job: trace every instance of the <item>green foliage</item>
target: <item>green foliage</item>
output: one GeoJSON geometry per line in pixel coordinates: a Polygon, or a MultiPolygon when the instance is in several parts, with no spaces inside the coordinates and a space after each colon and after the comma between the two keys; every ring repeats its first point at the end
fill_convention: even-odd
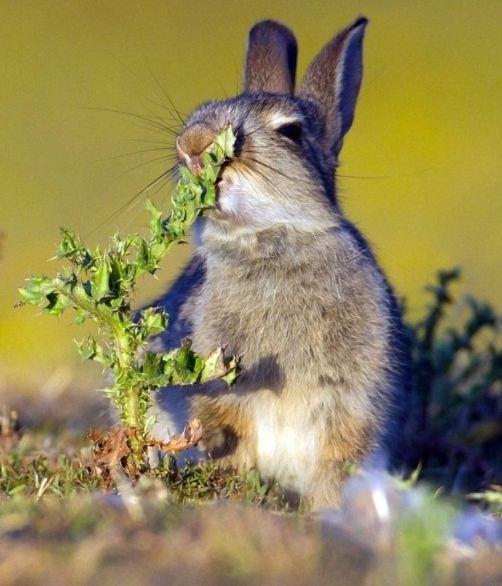
{"type": "Polygon", "coordinates": [[[173,498],[180,504],[188,504],[217,498],[224,499],[235,499],[246,503],[258,505],[269,509],[288,510],[288,505],[285,499],[283,489],[276,483],[267,484],[262,481],[256,470],[243,471],[240,475],[234,472],[221,470],[216,463],[210,460],[196,464],[187,464],[179,471],[173,456],[166,466],[156,469],[155,474],[163,479],[173,498]]]}
{"type": "Polygon", "coordinates": [[[181,347],[166,354],[157,354],[145,348],[149,337],[164,332],[168,325],[168,315],[162,310],[151,308],[143,309],[136,317],[131,308],[131,301],[135,293],[138,279],[145,274],[155,275],[160,263],[170,249],[184,240],[188,230],[199,214],[215,205],[215,183],[222,165],[233,156],[234,136],[230,125],[216,137],[215,141],[202,156],[202,168],[197,176],[183,166],[169,216],[164,219],[161,211],[151,202],[146,203],[150,214],[149,233],[147,239],[138,234],[122,237],[116,233],[105,250],[88,248],[75,233],[61,228],[61,239],[55,259],[68,262],[55,277],[33,276],[20,291],[22,302],[43,307],[44,312],[59,316],[69,309],[74,310],[77,324],[92,321],[98,326],[98,334],[78,343],[78,350],[82,358],[99,362],[114,373],[114,382],[106,392],[117,408],[124,424],[139,430],[145,439],[148,429],[147,411],[151,400],[150,392],[168,385],[181,385],[207,381],[212,378],[223,377],[230,384],[237,374],[236,361],[225,356],[221,347],[207,357],[198,356],[192,351],[190,341],[186,340],[181,347]]]}
{"type": "Polygon", "coordinates": [[[405,460],[411,470],[421,465],[420,477],[450,490],[462,491],[475,490],[500,481],[502,470],[499,456],[502,445],[502,350],[500,332],[500,318],[492,307],[470,296],[457,301],[451,290],[460,277],[459,269],[438,272],[436,284],[427,287],[433,298],[426,314],[415,326],[409,328],[412,343],[414,378],[414,403],[406,436],[405,460]]]}
{"type": "Polygon", "coordinates": [[[456,511],[446,502],[435,499],[429,494],[423,493],[420,506],[409,506],[397,520],[396,535],[397,547],[401,553],[397,561],[397,574],[399,578],[398,583],[410,586],[421,586],[425,584],[442,583],[438,558],[438,552],[440,552],[447,537],[447,532],[453,520],[456,511]]]}
{"type": "MultiPolygon", "coordinates": [[[[103,482],[95,473],[89,447],[82,436],[74,436],[65,428],[55,435],[44,427],[20,431],[16,413],[3,409],[0,413],[0,535],[1,531],[1,507],[3,497],[25,496],[27,504],[31,499],[37,501],[48,496],[67,498],[79,494],[93,492],[104,488],[103,482]]],[[[272,509],[288,510],[282,488],[275,483],[266,484],[260,478],[256,469],[239,474],[221,469],[211,460],[194,464],[187,464],[179,470],[175,457],[170,455],[163,458],[159,466],[150,469],[139,481],[138,491],[143,492],[150,486],[162,486],[168,491],[170,503],[187,504],[212,500],[216,498],[231,499],[272,509]]],[[[74,397],[72,403],[78,407],[78,403],[74,397]]],[[[116,480],[115,489],[120,480],[116,480]]]]}
{"type": "Polygon", "coordinates": [[[88,457],[80,445],[66,435],[58,448],[50,436],[28,431],[21,436],[0,433],[12,444],[9,449],[0,449],[0,553],[4,583],[52,583],[62,579],[69,583],[92,584],[116,584],[119,575],[125,583],[145,583],[145,572],[151,572],[151,583],[160,581],[194,583],[203,575],[207,584],[344,584],[348,575],[357,584],[466,584],[496,583],[496,556],[483,558],[490,550],[481,543],[469,548],[467,557],[457,558],[465,549],[452,550],[449,537],[460,512],[444,498],[434,498],[428,491],[413,489],[389,493],[390,518],[383,522],[375,518],[374,489],[382,486],[369,482],[356,498],[347,501],[333,526],[327,517],[297,515],[288,506],[279,487],[262,484],[255,470],[244,474],[224,473],[211,461],[177,470],[173,462],[141,477],[135,485],[117,478],[118,490],[111,494],[101,492],[85,464],[88,457]],[[478,561],[483,580],[473,581],[471,574],[464,577],[467,561],[478,561]]]}
{"type": "Polygon", "coordinates": [[[476,493],[471,493],[466,496],[473,501],[477,501],[484,504],[487,510],[492,514],[497,516],[502,519],[502,486],[493,486],[493,490],[487,490],[482,492],[476,493]]]}
{"type": "Polygon", "coordinates": [[[54,458],[43,452],[36,454],[25,454],[22,449],[10,451],[3,456],[0,463],[0,491],[10,496],[21,494],[39,499],[45,494],[54,494],[60,497],[66,497],[81,491],[86,492],[99,488],[99,482],[90,475],[89,469],[83,466],[81,460],[63,453],[59,454],[54,458]]]}

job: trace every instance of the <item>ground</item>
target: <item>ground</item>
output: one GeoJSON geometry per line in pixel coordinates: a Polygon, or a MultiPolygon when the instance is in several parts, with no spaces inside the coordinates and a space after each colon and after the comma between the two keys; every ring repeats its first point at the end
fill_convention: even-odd
{"type": "Polygon", "coordinates": [[[464,318],[450,329],[447,316],[453,304],[450,287],[457,277],[455,271],[439,273],[437,284],[431,288],[433,300],[426,316],[410,330],[415,366],[416,405],[403,440],[406,447],[401,469],[389,475],[382,472],[352,470],[341,509],[311,514],[305,502],[297,509],[288,504],[279,485],[263,485],[254,470],[243,476],[221,472],[212,461],[178,470],[169,456],[163,465],[133,484],[117,466],[112,479],[105,480],[93,467],[88,428],[108,425],[106,397],[96,392],[77,390],[77,382],[58,387],[57,376],[42,394],[11,387],[0,388],[4,408],[0,415],[0,576],[2,585],[49,584],[303,584],[442,584],[469,585],[502,583],[501,547],[500,424],[501,366],[497,319],[493,309],[475,300],[464,300],[464,318]]]}

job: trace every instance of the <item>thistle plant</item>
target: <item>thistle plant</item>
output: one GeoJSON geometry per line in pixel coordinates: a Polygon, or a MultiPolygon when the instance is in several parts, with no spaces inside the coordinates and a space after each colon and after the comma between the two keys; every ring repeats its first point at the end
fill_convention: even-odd
{"type": "Polygon", "coordinates": [[[180,347],[165,354],[152,352],[147,345],[149,338],[165,331],[168,326],[168,314],[162,309],[149,307],[136,313],[132,310],[131,301],[136,291],[138,278],[145,274],[154,275],[163,259],[172,247],[184,241],[188,230],[199,215],[215,205],[216,196],[215,183],[222,165],[233,156],[235,137],[230,126],[217,136],[214,142],[202,155],[201,170],[197,176],[183,166],[169,215],[164,218],[162,212],[151,201],[146,202],[150,214],[149,233],[146,239],[138,234],[122,237],[117,233],[111,238],[108,247],[91,249],[71,230],[61,228],[61,238],[55,259],[65,261],[65,265],[55,277],[35,276],[28,279],[26,285],[19,290],[23,304],[39,305],[45,313],[60,316],[68,310],[74,310],[76,323],[94,322],[97,326],[97,334],[77,343],[80,355],[85,359],[94,360],[113,372],[114,380],[106,392],[117,409],[124,426],[133,432],[128,434],[131,451],[140,462],[149,440],[149,431],[154,421],[148,414],[152,399],[151,392],[168,385],[184,385],[204,382],[210,379],[220,377],[231,383],[236,376],[237,364],[235,359],[226,357],[222,348],[216,348],[210,356],[202,357],[193,352],[190,340],[185,340],[180,347]]]}

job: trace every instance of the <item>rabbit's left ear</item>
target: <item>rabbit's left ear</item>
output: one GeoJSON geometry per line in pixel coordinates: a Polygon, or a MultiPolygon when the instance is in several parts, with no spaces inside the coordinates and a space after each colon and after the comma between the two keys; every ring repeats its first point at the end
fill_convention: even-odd
{"type": "Polygon", "coordinates": [[[292,94],[295,84],[297,53],[297,45],[295,37],[291,30],[279,22],[271,20],[266,20],[256,24],[251,30],[249,34],[245,73],[245,92],[257,92],[262,91],[281,94],[292,94]]]}
{"type": "Polygon", "coordinates": [[[364,33],[368,20],[362,16],[333,38],[318,54],[308,68],[302,81],[298,95],[311,101],[317,105],[324,127],[324,147],[326,158],[331,159],[337,156],[341,148],[344,136],[352,124],[362,76],[362,50],[364,33]]]}

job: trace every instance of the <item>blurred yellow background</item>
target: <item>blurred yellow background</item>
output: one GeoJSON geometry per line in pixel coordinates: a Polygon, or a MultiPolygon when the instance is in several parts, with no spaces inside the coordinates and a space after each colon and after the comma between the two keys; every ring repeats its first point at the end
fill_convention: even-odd
{"type": "MultiPolygon", "coordinates": [[[[365,76],[354,125],[345,142],[338,188],[346,211],[369,238],[399,294],[406,297],[413,316],[418,314],[426,301],[422,288],[438,267],[464,266],[463,289],[498,303],[502,280],[498,257],[502,217],[500,161],[502,1],[339,2],[275,0],[235,1],[42,1],[31,2],[2,0],[0,30],[2,77],[0,84],[0,173],[0,231],[5,232],[0,269],[0,376],[23,380],[42,379],[58,365],[78,362],[72,339],[81,333],[67,322],[44,316],[36,318],[33,308],[13,309],[18,287],[28,273],[53,272],[56,266],[47,263],[58,237],[58,225],[70,226],[90,241],[101,241],[118,226],[124,231],[140,228],[142,202],[106,221],[120,206],[166,168],[165,152],[156,150],[119,157],[125,153],[161,146],[149,141],[163,140],[172,145],[172,137],[144,127],[138,119],[100,109],[122,110],[148,116],[152,113],[169,118],[168,103],[155,78],[159,80],[179,110],[188,114],[199,102],[234,94],[239,86],[248,27],[264,17],[282,20],[295,30],[300,44],[299,68],[302,73],[313,56],[334,33],[362,13],[370,18],[365,47],[365,76]]],[[[186,246],[160,275],[158,283],[145,283],[141,300],[154,298],[176,274],[190,252],[186,246]]],[[[165,186],[153,199],[167,203],[170,192],[165,186]]]]}

